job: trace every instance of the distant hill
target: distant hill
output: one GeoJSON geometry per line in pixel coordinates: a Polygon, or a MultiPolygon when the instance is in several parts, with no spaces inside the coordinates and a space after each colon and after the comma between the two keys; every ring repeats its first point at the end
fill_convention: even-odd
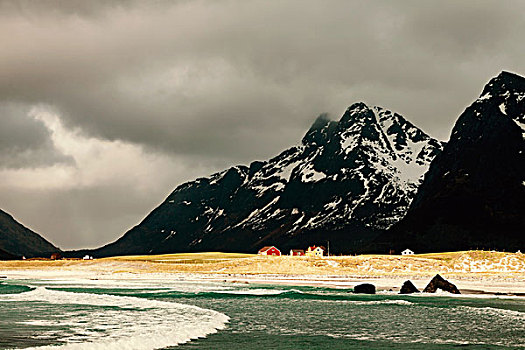
{"type": "Polygon", "coordinates": [[[399,251],[406,248],[419,252],[453,251],[480,248],[516,251],[525,248],[525,78],[509,72],[502,72],[485,86],[479,98],[463,112],[455,124],[449,141],[442,152],[434,159],[405,218],[395,225],[374,244],[368,248],[372,251],[394,249],[399,251]]]}
{"type": "Polygon", "coordinates": [[[18,222],[9,214],[1,210],[0,211],[0,259],[9,259],[10,256],[15,257],[48,257],[55,252],[60,252],[60,250],[38,234],[27,228],[18,222]]]}
{"type": "Polygon", "coordinates": [[[21,259],[21,257],[19,256],[14,255],[9,253],[5,251],[0,249],[0,260],[14,260],[21,259]]]}
{"type": "MultiPolygon", "coordinates": [[[[326,244],[328,239],[333,253],[355,251],[400,220],[404,216],[431,161],[441,151],[443,144],[429,136],[400,115],[379,107],[368,106],[362,102],[349,107],[339,121],[332,121],[321,115],[303,138],[301,144],[290,148],[268,161],[256,161],[247,166],[236,166],[222,172],[180,185],[138,225],[115,242],[88,253],[98,256],[201,251],[255,252],[264,245],[277,245],[284,251],[291,248],[303,248],[311,244],[326,244]]],[[[89,251],[79,251],[70,253],[80,256],[89,251]]]]}

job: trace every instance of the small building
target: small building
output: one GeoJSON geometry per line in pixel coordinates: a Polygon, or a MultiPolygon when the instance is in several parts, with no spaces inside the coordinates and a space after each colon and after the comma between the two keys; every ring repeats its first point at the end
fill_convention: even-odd
{"type": "Polygon", "coordinates": [[[409,249],[406,249],[402,251],[401,254],[404,255],[414,255],[414,252],[413,251],[409,249]]]}
{"type": "Polygon", "coordinates": [[[290,252],[290,256],[304,256],[305,254],[304,250],[300,249],[291,249],[290,252]]]}
{"type": "Polygon", "coordinates": [[[281,256],[281,253],[279,249],[274,246],[265,246],[258,251],[258,255],[275,256],[281,256]]]}
{"type": "Polygon", "coordinates": [[[322,246],[317,246],[313,245],[315,246],[309,246],[305,254],[306,256],[319,257],[325,256],[324,255],[324,253],[326,250],[327,249],[322,246]]]}
{"type": "Polygon", "coordinates": [[[58,260],[62,259],[62,255],[59,253],[53,253],[52,255],[51,253],[50,259],[53,260],[58,260]]]}
{"type": "Polygon", "coordinates": [[[83,258],[83,260],[93,260],[93,257],[88,255],[85,255],[83,258]]]}

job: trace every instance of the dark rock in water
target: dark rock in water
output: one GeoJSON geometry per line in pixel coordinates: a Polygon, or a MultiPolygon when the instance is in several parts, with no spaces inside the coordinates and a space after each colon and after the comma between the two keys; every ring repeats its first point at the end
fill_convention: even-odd
{"type": "Polygon", "coordinates": [[[442,277],[438,274],[429,282],[429,283],[422,292],[429,293],[434,293],[439,289],[455,294],[461,294],[460,292],[455,285],[449,282],[442,277]]]}
{"type": "Polygon", "coordinates": [[[356,285],[353,292],[359,294],[374,294],[376,293],[376,289],[374,285],[372,284],[366,283],[364,284],[356,285]]]}
{"type": "Polygon", "coordinates": [[[398,294],[407,294],[418,293],[420,292],[414,285],[410,280],[408,280],[404,282],[400,290],[400,293],[398,294]]]}

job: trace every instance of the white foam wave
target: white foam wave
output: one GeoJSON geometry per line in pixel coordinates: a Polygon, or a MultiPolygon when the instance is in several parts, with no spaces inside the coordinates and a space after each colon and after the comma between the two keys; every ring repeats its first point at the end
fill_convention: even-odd
{"type": "Polygon", "coordinates": [[[129,290],[140,294],[158,291],[158,293],[169,292],[197,293],[200,292],[213,291],[223,289],[231,289],[217,282],[189,281],[171,281],[151,279],[152,280],[104,280],[72,279],[70,280],[42,280],[20,281],[20,283],[33,287],[46,286],[52,286],[55,288],[82,288],[83,290],[90,289],[116,289],[129,290]]]}
{"type": "Polygon", "coordinates": [[[487,293],[489,294],[468,294],[470,293],[455,294],[438,290],[436,293],[414,293],[406,296],[415,297],[445,297],[458,299],[459,298],[482,299],[507,299],[524,300],[525,298],[519,295],[498,295],[487,293]]]}
{"type": "Polygon", "coordinates": [[[384,300],[372,300],[368,301],[352,300],[323,300],[319,302],[334,303],[351,304],[363,306],[372,305],[400,305],[407,306],[415,304],[411,302],[406,300],[398,299],[388,299],[384,300]]]}
{"type": "Polygon", "coordinates": [[[504,309],[489,307],[478,307],[464,306],[460,306],[456,308],[463,310],[467,310],[478,314],[498,316],[499,317],[511,318],[516,320],[520,320],[525,322],[525,312],[521,312],[516,310],[512,310],[504,309]]]}
{"type": "Polygon", "coordinates": [[[383,300],[363,301],[348,301],[351,303],[358,305],[408,305],[412,305],[413,303],[412,302],[400,299],[391,299],[393,300],[385,299],[387,300],[383,300]]]}
{"type": "Polygon", "coordinates": [[[246,295],[255,295],[259,296],[272,295],[278,295],[291,292],[302,293],[301,291],[293,289],[289,290],[271,289],[234,289],[230,290],[214,290],[209,292],[213,293],[222,294],[246,295]]]}
{"type": "MultiPolygon", "coordinates": [[[[60,308],[53,321],[56,326],[64,327],[70,331],[65,333],[60,340],[66,343],[62,345],[38,347],[33,349],[69,349],[73,350],[96,349],[115,349],[148,350],[163,348],[180,344],[215,333],[219,330],[224,328],[229,319],[226,315],[215,311],[184,304],[133,297],[108,295],[104,294],[77,293],[49,290],[43,287],[39,287],[31,291],[18,294],[1,296],[0,301],[41,301],[53,304],[94,306],[105,307],[101,309],[88,309],[68,311],[68,315],[60,314],[60,308]]],[[[29,320],[29,324],[44,324],[46,320],[29,320]]]]}

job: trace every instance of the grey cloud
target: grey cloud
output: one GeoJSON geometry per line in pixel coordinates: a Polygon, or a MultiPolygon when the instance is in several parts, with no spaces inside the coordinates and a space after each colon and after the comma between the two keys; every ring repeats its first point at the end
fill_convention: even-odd
{"type": "Polygon", "coordinates": [[[0,119],[1,123],[0,134],[0,169],[4,168],[33,168],[61,163],[72,163],[73,159],[63,154],[56,149],[51,139],[50,132],[43,123],[29,116],[27,107],[18,104],[10,103],[0,104],[0,119]]]}
{"type": "Polygon", "coordinates": [[[120,187],[100,185],[89,189],[82,188],[65,191],[20,191],[12,190],[8,192],[0,189],[3,209],[7,210],[23,223],[63,249],[100,246],[116,239],[139,220],[146,215],[149,209],[160,202],[164,198],[157,193],[146,194],[120,187]]]}
{"type": "Polygon", "coordinates": [[[508,31],[523,29],[523,20],[508,21],[520,12],[493,2],[438,3],[420,2],[356,2],[336,1],[324,2],[292,1],[271,3],[258,1],[240,2],[158,2],[149,6],[126,2],[109,4],[93,3],[88,10],[78,4],[78,13],[89,13],[84,17],[71,16],[76,2],[65,7],[59,2],[49,10],[38,5],[32,12],[41,14],[29,21],[25,15],[32,2],[24,4],[25,11],[16,12],[9,24],[32,45],[21,44],[19,38],[10,39],[8,53],[3,54],[6,82],[0,85],[0,94],[32,103],[43,102],[55,105],[69,124],[97,137],[135,142],[151,148],[181,154],[229,157],[233,162],[275,153],[299,139],[315,115],[324,111],[336,114],[356,100],[388,101],[393,94],[398,98],[392,107],[402,113],[412,115],[415,123],[436,118],[430,129],[456,117],[457,107],[465,105],[480,88],[469,79],[473,70],[485,80],[505,67],[464,58],[465,52],[495,54],[495,42],[505,46],[508,31]],[[443,91],[449,92],[449,102],[437,116],[432,98],[443,91]],[[466,93],[450,94],[452,85],[466,93]],[[170,83],[170,79],[186,82],[188,86],[170,83]],[[489,14],[490,29],[483,27],[489,14]],[[411,97],[415,93],[422,97],[416,100],[411,97]],[[57,19],[57,8],[63,10],[57,19]]]}
{"type": "Polygon", "coordinates": [[[455,57],[480,55],[488,53],[496,53],[507,46],[509,37],[513,36],[513,31],[521,32],[523,28],[523,21],[520,9],[523,9],[523,4],[515,1],[507,2],[504,7],[501,3],[491,1],[450,1],[440,2],[438,6],[431,5],[427,2],[427,6],[412,6],[405,24],[405,35],[415,38],[416,42],[439,56],[451,56],[455,57]]]}
{"type": "MultiPolygon", "coordinates": [[[[161,203],[178,184],[213,172],[226,166],[225,162],[215,161],[202,163],[193,159],[191,162],[167,162],[160,167],[156,166],[153,171],[145,170],[150,177],[148,186],[126,173],[115,173],[113,181],[105,182],[101,181],[89,186],[79,186],[64,188],[29,188],[0,186],[0,208],[10,213],[19,221],[63,249],[74,249],[101,246],[117,239],[130,228],[138,223],[156,206],[161,203]],[[161,176],[167,174],[171,176],[161,176]]],[[[149,164],[145,162],[138,164],[129,164],[130,172],[142,172],[149,164]]]]}

